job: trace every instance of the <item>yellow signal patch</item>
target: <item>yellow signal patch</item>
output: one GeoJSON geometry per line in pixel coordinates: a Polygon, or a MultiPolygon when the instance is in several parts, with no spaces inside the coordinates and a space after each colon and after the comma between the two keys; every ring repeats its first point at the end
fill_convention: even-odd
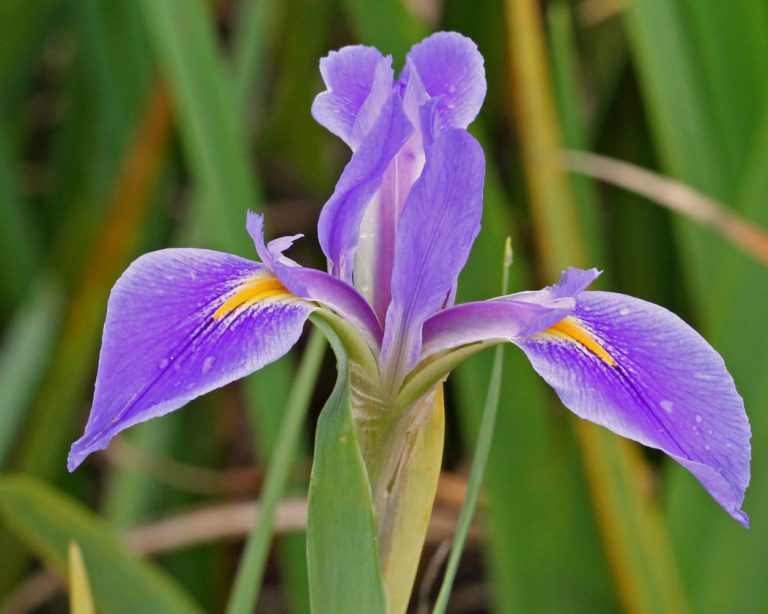
{"type": "Polygon", "coordinates": [[[575,342],[580,344],[597,356],[611,367],[615,367],[617,363],[614,359],[591,335],[575,318],[569,316],[542,332],[544,334],[549,334],[575,342]]]}
{"type": "Polygon", "coordinates": [[[242,306],[248,306],[274,296],[283,295],[291,296],[290,292],[283,286],[279,280],[271,276],[259,276],[248,281],[240,285],[232,295],[214,312],[213,317],[216,320],[223,318],[235,310],[242,306]]]}

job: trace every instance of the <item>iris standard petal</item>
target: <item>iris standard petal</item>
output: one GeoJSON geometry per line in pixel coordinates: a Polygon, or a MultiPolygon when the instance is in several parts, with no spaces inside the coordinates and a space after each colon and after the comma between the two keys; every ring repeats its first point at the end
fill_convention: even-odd
{"type": "MultiPolygon", "coordinates": [[[[317,96],[313,103],[311,111],[316,121],[348,144],[354,149],[357,144],[352,134],[358,114],[368,98],[374,85],[377,68],[384,58],[376,48],[364,46],[348,46],[336,51],[332,51],[320,61],[320,71],[325,84],[328,89],[317,96]]],[[[390,73],[388,88],[391,90],[392,77],[390,73]]]]}
{"type": "Polygon", "coordinates": [[[322,209],[318,225],[318,233],[321,246],[329,261],[331,273],[348,283],[352,282],[355,249],[358,243],[361,223],[367,206],[381,185],[384,174],[391,161],[414,130],[403,110],[402,102],[397,94],[393,93],[386,102],[372,129],[363,140],[342,173],[332,196],[322,209]]]}
{"type": "Polygon", "coordinates": [[[740,508],[749,481],[750,429],[742,401],[720,356],[701,336],[675,315],[656,305],[624,295],[604,292],[584,292],[578,296],[574,314],[546,331],[517,341],[538,373],[555,389],[563,403],[577,415],[608,428],[616,433],[665,452],[692,472],[722,507],[745,527],[749,518],[740,508]]]}
{"type": "Polygon", "coordinates": [[[68,460],[68,469],[73,470],[92,452],[106,447],[112,437],[129,426],[177,409],[196,397],[246,375],[281,357],[295,344],[312,309],[306,302],[291,296],[263,265],[234,256],[200,249],[169,249],[148,254],[135,261],[115,284],[109,300],[92,409],[83,437],[73,444],[68,460]]]}
{"type": "Polygon", "coordinates": [[[425,168],[409,195],[398,225],[392,281],[392,301],[387,313],[382,358],[385,369],[401,371],[411,368],[418,357],[421,340],[421,327],[425,320],[442,307],[450,293],[463,266],[480,227],[484,173],[484,158],[482,149],[475,139],[463,130],[450,129],[442,133],[428,150],[425,168]]]}
{"type": "Polygon", "coordinates": [[[442,127],[466,128],[476,117],[482,105],[486,92],[486,82],[483,58],[473,41],[455,32],[439,32],[429,37],[412,48],[407,56],[408,62],[400,80],[403,84],[407,83],[411,70],[415,68],[430,97],[440,97],[437,107],[442,127]]]}

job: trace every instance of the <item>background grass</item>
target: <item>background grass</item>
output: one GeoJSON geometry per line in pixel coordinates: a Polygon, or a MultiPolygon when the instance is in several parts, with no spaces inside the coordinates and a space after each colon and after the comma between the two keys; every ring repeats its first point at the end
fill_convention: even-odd
{"type": "MultiPolygon", "coordinates": [[[[316,64],[328,50],[352,43],[375,44],[401,64],[409,46],[431,31],[453,28],[475,39],[486,59],[488,99],[472,131],[486,146],[488,165],[484,227],[460,284],[461,301],[495,295],[504,238],[513,236],[512,291],[550,283],[565,264],[594,265],[606,271],[598,286],[665,304],[697,327],[723,355],[745,400],[753,428],[753,481],[745,503],[754,527],[746,532],[717,507],[689,474],[661,457],[572,419],[514,349],[505,350],[501,398],[481,511],[462,559],[448,611],[763,612],[768,609],[768,388],[767,271],[717,234],[633,194],[563,171],[556,152],[564,148],[596,152],[658,171],[691,186],[757,225],[768,226],[768,7],[764,0],[507,0],[215,0],[4,0],[0,5],[0,524],[0,606],[12,611],[65,612],[68,603],[44,568],[64,579],[69,538],[80,544],[97,608],[121,609],[120,573],[146,587],[160,611],[221,611],[227,600],[254,508],[236,503],[258,500],[293,380],[296,355],[158,421],[135,428],[71,476],[65,472],[65,453],[87,418],[108,290],[128,263],[140,253],[170,245],[210,247],[253,256],[243,224],[247,207],[266,212],[270,234],[306,233],[292,255],[304,264],[322,267],[314,226],[348,156],[344,146],[310,119],[309,105],[322,86],[316,64]],[[128,532],[128,547],[119,544],[118,531],[128,532]],[[191,512],[209,511],[207,525],[191,512]]],[[[458,369],[446,387],[447,445],[435,516],[412,606],[428,607],[439,586],[440,544],[455,527],[493,358],[487,352],[458,369]]],[[[316,416],[334,384],[333,360],[325,360],[274,526],[277,534],[259,594],[259,612],[308,612],[305,541],[295,509],[305,495],[316,416]]]]}

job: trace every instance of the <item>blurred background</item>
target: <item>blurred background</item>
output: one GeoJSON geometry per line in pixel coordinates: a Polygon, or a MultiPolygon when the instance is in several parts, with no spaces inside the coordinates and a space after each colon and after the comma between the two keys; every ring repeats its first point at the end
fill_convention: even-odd
{"type": "MultiPolygon", "coordinates": [[[[221,612],[237,567],[243,538],[250,528],[302,345],[276,365],[163,418],[134,428],[69,476],[64,468],[68,446],[81,433],[89,410],[108,290],[132,258],[171,245],[215,248],[255,258],[244,224],[246,208],[266,212],[270,235],[306,233],[290,256],[306,265],[324,266],[316,241],[316,218],[349,156],[346,147],[310,119],[310,103],[322,88],[317,61],[331,49],[353,43],[375,44],[401,67],[408,47],[433,30],[454,29],[474,38],[486,60],[489,97],[472,131],[486,147],[488,170],[484,227],[460,284],[460,301],[497,295],[504,237],[514,238],[513,291],[552,283],[567,264],[603,268],[598,287],[632,294],[668,307],[698,328],[723,355],[745,400],[753,429],[753,480],[745,504],[753,529],[744,530],[714,503],[693,477],[670,461],[571,417],[513,348],[507,350],[502,398],[484,494],[448,610],[457,612],[768,612],[768,330],[763,319],[768,305],[767,244],[759,227],[768,225],[768,7],[766,0],[311,0],[2,0],[0,13],[0,611],[66,612],[67,598],[56,578],[66,578],[66,542],[76,538],[85,554],[94,597],[103,612],[221,612]]],[[[454,373],[447,387],[448,430],[443,476],[412,610],[429,611],[459,508],[490,372],[491,355],[480,355],[454,373]]],[[[286,497],[278,508],[275,539],[259,601],[259,612],[308,612],[304,549],[305,499],[315,419],[334,381],[334,360],[326,355],[286,497]]]]}

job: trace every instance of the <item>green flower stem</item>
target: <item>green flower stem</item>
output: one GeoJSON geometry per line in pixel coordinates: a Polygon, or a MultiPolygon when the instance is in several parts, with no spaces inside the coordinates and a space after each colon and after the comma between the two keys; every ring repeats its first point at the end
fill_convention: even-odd
{"type": "MultiPolygon", "coordinates": [[[[499,401],[503,369],[503,345],[496,348],[493,366],[471,469],[466,497],[462,506],[445,575],[433,612],[437,614],[443,614],[446,608],[473,514],[477,504],[491,448],[499,401]]],[[[502,296],[508,292],[508,273],[512,258],[511,242],[509,237],[505,244],[502,280],[502,296]]]]}

